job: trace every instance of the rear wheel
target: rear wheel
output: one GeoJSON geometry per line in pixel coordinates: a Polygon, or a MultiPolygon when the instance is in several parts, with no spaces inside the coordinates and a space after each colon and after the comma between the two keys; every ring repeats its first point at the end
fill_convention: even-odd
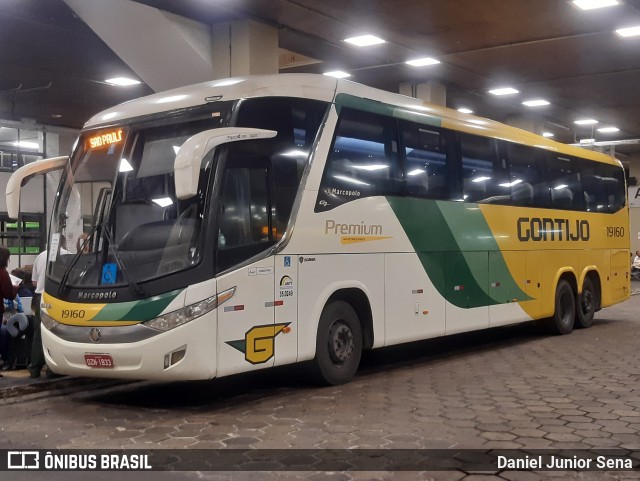
{"type": "Polygon", "coordinates": [[[353,307],[345,301],[335,301],[326,305],[320,318],[316,344],[316,354],[313,364],[313,374],[318,382],[325,385],[337,385],[349,382],[354,376],[359,364],[362,352],[362,331],[359,319],[353,307]]]}
{"type": "Polygon", "coordinates": [[[576,315],[576,305],[574,292],[570,284],[565,280],[560,280],[556,288],[555,303],[555,309],[553,317],[547,319],[545,323],[547,328],[551,333],[564,335],[572,332],[576,315]]]}
{"type": "Polygon", "coordinates": [[[592,325],[596,309],[599,303],[599,294],[592,281],[588,276],[583,283],[582,293],[577,296],[576,304],[576,312],[575,327],[582,328],[587,328],[592,325]]]}

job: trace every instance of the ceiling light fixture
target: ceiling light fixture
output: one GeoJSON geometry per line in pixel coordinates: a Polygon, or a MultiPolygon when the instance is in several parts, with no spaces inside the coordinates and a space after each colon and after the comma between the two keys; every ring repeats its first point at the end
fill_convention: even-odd
{"type": "Polygon", "coordinates": [[[619,29],[617,29],[616,32],[619,36],[624,37],[631,37],[640,35],[640,26],[636,26],[632,27],[625,28],[619,29]]]}
{"type": "Polygon", "coordinates": [[[21,141],[16,141],[11,144],[14,146],[25,149],[37,149],[39,148],[39,144],[37,142],[21,141]]]}
{"type": "Polygon", "coordinates": [[[503,88],[498,88],[490,90],[489,89],[489,93],[493,95],[500,96],[517,94],[520,92],[516,89],[511,87],[501,87],[503,88]]]}
{"type": "Polygon", "coordinates": [[[592,125],[600,123],[597,120],[593,119],[579,119],[581,120],[576,120],[574,123],[577,125],[592,125]]]}
{"type": "Polygon", "coordinates": [[[459,112],[465,114],[473,114],[473,110],[469,109],[465,107],[463,107],[456,110],[459,112]]]}
{"type": "Polygon", "coordinates": [[[113,78],[105,80],[105,82],[111,85],[118,86],[130,86],[140,84],[141,82],[137,80],[124,77],[115,77],[117,78],[113,78]]]}
{"type": "Polygon", "coordinates": [[[584,139],[580,139],[579,142],[581,144],[592,144],[596,141],[595,140],[594,138],[588,138],[584,139]]]}
{"type": "Polygon", "coordinates": [[[348,72],[341,71],[337,70],[339,71],[332,71],[323,73],[323,75],[337,78],[339,79],[351,77],[351,74],[347,73],[348,72]]]}
{"type": "Polygon", "coordinates": [[[442,63],[440,61],[434,58],[428,57],[423,57],[425,58],[420,58],[407,61],[405,63],[411,66],[418,67],[434,65],[442,63]]]}
{"type": "Polygon", "coordinates": [[[620,1],[616,0],[573,0],[573,4],[583,10],[589,10],[618,5],[620,1]]]}
{"type": "Polygon", "coordinates": [[[161,207],[167,207],[173,204],[173,200],[169,197],[163,197],[161,198],[157,198],[151,199],[152,201],[161,207]]]}
{"type": "Polygon", "coordinates": [[[542,136],[548,138],[554,137],[554,134],[550,132],[544,132],[543,131],[542,136]]]}
{"type": "Polygon", "coordinates": [[[615,127],[604,127],[602,128],[598,128],[597,131],[603,133],[612,133],[619,132],[620,130],[619,128],[615,127]]]}
{"type": "Polygon", "coordinates": [[[546,106],[551,105],[549,104],[551,103],[546,100],[542,99],[537,99],[533,100],[530,100],[522,102],[522,104],[528,107],[537,107],[546,106]]]}
{"type": "Polygon", "coordinates": [[[380,44],[386,43],[386,41],[376,36],[372,35],[361,35],[363,36],[358,36],[345,39],[343,40],[346,42],[359,47],[363,47],[380,44]]]}

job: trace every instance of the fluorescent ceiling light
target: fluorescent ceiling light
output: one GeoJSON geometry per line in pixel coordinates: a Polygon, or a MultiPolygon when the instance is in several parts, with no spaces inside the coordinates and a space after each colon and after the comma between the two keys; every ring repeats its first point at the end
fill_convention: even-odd
{"type": "Polygon", "coordinates": [[[555,187],[554,186],[554,190],[559,190],[567,188],[569,186],[566,184],[561,184],[559,185],[555,187]]]}
{"type": "Polygon", "coordinates": [[[492,179],[490,178],[492,177],[483,176],[482,176],[472,179],[472,182],[477,183],[492,179]]]}
{"type": "Polygon", "coordinates": [[[215,87],[230,86],[240,83],[244,81],[243,79],[227,79],[222,81],[214,82],[211,86],[211,87],[215,87]]]}
{"type": "Polygon", "coordinates": [[[188,97],[188,95],[184,94],[180,94],[182,95],[176,95],[172,96],[164,97],[156,101],[158,104],[174,102],[182,100],[188,97]]]}
{"type": "Polygon", "coordinates": [[[296,158],[301,157],[305,157],[305,159],[308,155],[308,152],[300,150],[291,150],[281,154],[282,156],[296,158]]]}
{"type": "Polygon", "coordinates": [[[640,26],[636,26],[632,27],[624,28],[616,30],[616,33],[622,37],[631,37],[640,35],[640,26]]]}
{"type": "Polygon", "coordinates": [[[473,110],[469,109],[465,107],[463,107],[458,109],[457,108],[458,112],[466,114],[473,114],[473,110]]]}
{"type": "Polygon", "coordinates": [[[161,198],[151,199],[153,202],[162,207],[166,207],[171,205],[173,204],[173,200],[169,197],[165,197],[161,198]]]}
{"type": "Polygon", "coordinates": [[[498,96],[509,95],[511,95],[519,93],[519,91],[513,88],[509,87],[504,87],[502,88],[498,88],[490,90],[489,91],[490,94],[498,96]]]}
{"type": "Polygon", "coordinates": [[[412,60],[406,61],[406,64],[417,67],[427,66],[431,65],[435,65],[441,63],[439,60],[429,57],[423,57],[425,58],[420,58],[412,60]]]}
{"type": "Polygon", "coordinates": [[[554,134],[550,132],[544,132],[543,131],[542,136],[547,138],[554,137],[554,134]]]}
{"type": "Polygon", "coordinates": [[[426,171],[422,169],[416,169],[407,173],[408,176],[414,176],[426,173],[426,171]]]}
{"type": "Polygon", "coordinates": [[[522,102],[522,104],[528,107],[537,107],[551,105],[549,104],[551,103],[546,100],[542,99],[537,99],[533,100],[530,100],[522,102]]]}
{"type": "Polygon", "coordinates": [[[511,182],[498,184],[500,185],[498,186],[505,187],[511,187],[519,184],[522,183],[522,179],[517,179],[511,182]]]}
{"type": "Polygon", "coordinates": [[[115,77],[117,78],[113,78],[105,80],[105,82],[111,85],[120,86],[128,86],[140,84],[141,82],[137,80],[123,77],[115,77]]]}
{"type": "Polygon", "coordinates": [[[580,139],[580,144],[593,144],[595,141],[595,139],[591,138],[587,138],[585,139],[580,139]]]}
{"type": "Polygon", "coordinates": [[[12,143],[12,145],[20,148],[29,149],[38,149],[40,145],[36,142],[22,141],[16,141],[12,143]]]}
{"type": "Polygon", "coordinates": [[[134,170],[130,163],[129,163],[127,159],[123,158],[122,157],[119,167],[119,172],[129,172],[134,170]]]}
{"type": "Polygon", "coordinates": [[[344,41],[353,45],[360,47],[362,47],[374,45],[386,43],[386,41],[376,36],[372,35],[361,35],[363,36],[358,36],[345,39],[344,41]]]}
{"type": "Polygon", "coordinates": [[[338,79],[347,78],[351,76],[352,75],[348,73],[343,71],[329,71],[331,72],[326,72],[322,75],[338,78],[338,79]]]}
{"type": "Polygon", "coordinates": [[[597,120],[593,119],[583,119],[579,120],[576,120],[574,123],[577,125],[593,125],[599,123],[597,120]]]}
{"type": "Polygon", "coordinates": [[[334,175],[333,177],[337,179],[357,185],[361,185],[368,186],[371,185],[367,183],[362,181],[345,176],[341,175],[334,175]]]}
{"type": "Polygon", "coordinates": [[[389,165],[381,164],[373,164],[369,165],[357,165],[353,166],[353,168],[358,170],[373,171],[381,170],[390,168],[389,167],[389,165]]]}
{"type": "Polygon", "coordinates": [[[619,128],[615,127],[605,127],[597,129],[598,132],[605,133],[612,133],[619,132],[620,130],[619,128]]]}
{"type": "Polygon", "coordinates": [[[175,154],[177,155],[180,149],[180,146],[173,145],[172,147],[174,151],[175,154]]]}
{"type": "Polygon", "coordinates": [[[589,10],[618,5],[620,1],[616,0],[573,0],[573,4],[583,10],[589,10]]]}

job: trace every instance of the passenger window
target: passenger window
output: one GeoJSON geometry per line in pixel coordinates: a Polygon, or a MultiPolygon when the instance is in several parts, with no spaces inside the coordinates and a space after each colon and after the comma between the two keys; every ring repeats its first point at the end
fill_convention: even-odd
{"type": "Polygon", "coordinates": [[[401,132],[405,154],[404,176],[406,193],[410,196],[425,197],[439,199],[444,199],[448,197],[448,146],[446,133],[433,127],[407,122],[402,122],[401,127],[401,132]]]}
{"type": "Polygon", "coordinates": [[[556,154],[549,152],[547,155],[547,177],[550,183],[551,204],[553,208],[568,210],[584,210],[585,201],[580,176],[580,167],[577,159],[561,154],[556,154]]]}
{"type": "Polygon", "coordinates": [[[462,162],[463,196],[463,200],[467,202],[490,203],[509,203],[510,197],[510,190],[504,172],[497,163],[497,151],[495,139],[461,133],[460,138],[460,143],[462,162]]]}
{"type": "Polygon", "coordinates": [[[516,206],[549,207],[550,199],[549,187],[544,178],[544,173],[539,162],[542,152],[534,148],[510,142],[504,142],[501,147],[506,154],[508,162],[509,177],[508,185],[511,190],[511,204],[516,206]]]}
{"type": "Polygon", "coordinates": [[[266,167],[234,167],[226,170],[224,177],[218,224],[218,271],[222,271],[240,263],[261,252],[274,243],[274,237],[271,227],[271,210],[269,190],[269,173],[266,167]]]}
{"type": "Polygon", "coordinates": [[[344,108],[341,113],[332,150],[328,159],[315,211],[329,210],[344,203],[364,197],[379,195],[398,195],[402,191],[398,173],[398,151],[395,133],[395,119],[388,117],[344,108]]]}
{"type": "Polygon", "coordinates": [[[585,210],[593,212],[616,212],[625,205],[625,193],[624,174],[621,168],[609,165],[585,161],[581,172],[583,193],[585,204],[585,210]]]}

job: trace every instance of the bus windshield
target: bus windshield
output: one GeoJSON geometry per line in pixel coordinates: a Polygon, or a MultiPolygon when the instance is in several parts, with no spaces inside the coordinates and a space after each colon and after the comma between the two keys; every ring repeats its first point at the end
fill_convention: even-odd
{"type": "Polygon", "coordinates": [[[275,97],[216,103],[196,112],[86,132],[80,139],[69,169],[65,173],[52,217],[48,276],[58,284],[61,295],[67,289],[131,287],[138,297],[145,295],[139,284],[192,268],[200,263],[207,213],[221,203],[210,198],[216,170],[215,149],[210,150],[201,161],[197,196],[184,200],[178,199],[175,191],[174,166],[177,153],[184,142],[196,133],[222,127],[245,127],[274,130],[278,134],[273,139],[253,140],[230,145],[225,156],[227,167],[223,174],[222,204],[229,206],[221,214],[218,248],[226,250],[223,257],[227,267],[242,260],[251,243],[256,240],[256,252],[276,242],[283,235],[309,154],[327,107],[323,102],[275,97]],[[254,181],[249,194],[238,175],[250,176],[257,164],[264,165],[261,178],[269,182],[266,198],[274,205],[257,207],[260,197],[254,181]],[[242,202],[249,199],[248,218],[243,217],[242,202]]]}
{"type": "Polygon", "coordinates": [[[213,151],[209,152],[202,161],[198,195],[188,200],[178,200],[175,195],[174,174],[175,157],[181,145],[196,132],[227,125],[229,111],[223,110],[199,119],[142,128],[117,127],[93,131],[82,136],[71,168],[65,174],[53,215],[49,275],[63,287],[105,287],[129,285],[137,288],[138,283],[188,268],[198,263],[200,234],[207,187],[212,173],[213,151]]]}

